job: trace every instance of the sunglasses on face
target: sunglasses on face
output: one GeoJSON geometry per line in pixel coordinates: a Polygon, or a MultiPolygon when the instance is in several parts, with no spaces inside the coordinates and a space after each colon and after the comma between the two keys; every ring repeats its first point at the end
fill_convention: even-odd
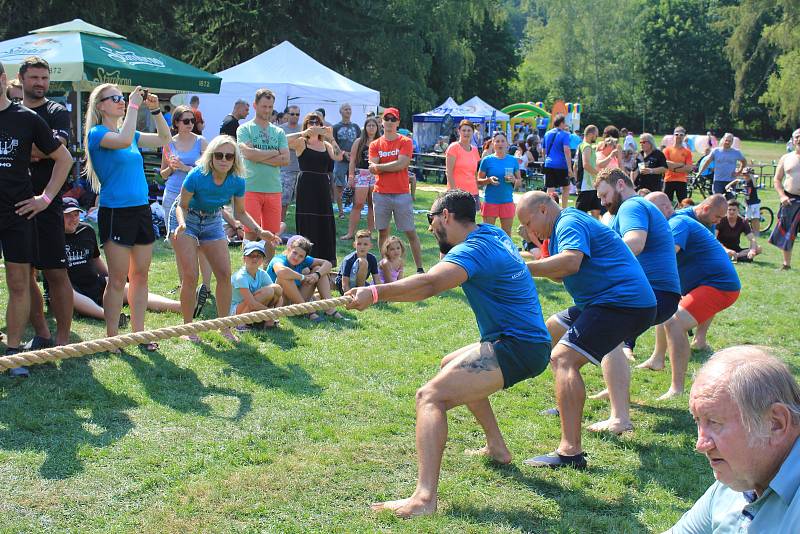
{"type": "Polygon", "coordinates": [[[114,94],[116,95],[111,95],[100,99],[100,103],[106,100],[110,100],[114,103],[116,104],[121,102],[125,102],[125,100],[124,96],[114,94]]]}
{"type": "Polygon", "coordinates": [[[686,135],[683,133],[674,133],[673,135],[677,137],[683,137],[686,135]]]}
{"type": "Polygon", "coordinates": [[[315,120],[309,120],[308,123],[310,125],[321,125],[321,123],[319,120],[313,119],[315,120]]]}
{"type": "Polygon", "coordinates": [[[218,152],[214,152],[213,155],[215,160],[220,161],[224,160],[229,161],[233,161],[235,157],[235,153],[218,152]]]}
{"type": "Polygon", "coordinates": [[[178,122],[182,122],[184,125],[195,124],[196,120],[193,118],[185,118],[187,119],[182,119],[178,122]]]}
{"type": "Polygon", "coordinates": [[[299,113],[294,113],[290,112],[289,114],[288,112],[288,115],[293,116],[299,116],[299,113]]]}
{"type": "Polygon", "coordinates": [[[383,120],[387,122],[398,122],[398,120],[396,117],[392,116],[387,116],[389,117],[384,117],[383,120]]]}
{"type": "Polygon", "coordinates": [[[427,218],[429,225],[432,225],[433,220],[436,215],[439,215],[444,212],[441,209],[440,211],[432,212],[428,212],[427,214],[427,218]]]}

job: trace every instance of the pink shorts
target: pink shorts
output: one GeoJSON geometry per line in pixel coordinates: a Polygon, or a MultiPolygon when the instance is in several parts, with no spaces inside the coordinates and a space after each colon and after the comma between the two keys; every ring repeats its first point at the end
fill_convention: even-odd
{"type": "Polygon", "coordinates": [[[505,219],[513,218],[515,215],[515,204],[512,202],[500,204],[495,204],[483,202],[481,209],[482,218],[491,217],[505,219]]]}
{"type": "Polygon", "coordinates": [[[263,229],[268,230],[276,234],[280,231],[281,215],[281,193],[249,192],[245,192],[245,210],[263,229]]]}

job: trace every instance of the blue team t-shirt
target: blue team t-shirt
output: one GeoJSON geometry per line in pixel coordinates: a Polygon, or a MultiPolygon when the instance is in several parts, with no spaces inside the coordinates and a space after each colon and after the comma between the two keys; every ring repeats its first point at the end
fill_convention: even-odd
{"type": "Polygon", "coordinates": [[[243,197],[245,193],[245,178],[229,174],[221,185],[215,184],[212,173],[204,173],[201,167],[194,167],[187,175],[183,183],[183,188],[194,194],[189,203],[189,208],[207,212],[214,212],[230,202],[232,197],[243,197]]]}
{"type": "Polygon", "coordinates": [[[466,271],[468,278],[462,287],[476,317],[481,341],[492,341],[504,336],[532,342],[550,343],[551,339],[545,325],[536,287],[524,261],[521,257],[516,246],[502,230],[492,225],[480,224],[463,241],[451,249],[442,260],[459,266],[466,271]]]}
{"type": "Polygon", "coordinates": [[[559,128],[553,128],[546,133],[543,140],[543,149],[545,153],[545,158],[544,167],[558,169],[567,169],[568,167],[564,152],[564,146],[570,147],[570,134],[559,128]]]}
{"type": "Polygon", "coordinates": [[[487,177],[494,177],[499,181],[498,185],[487,185],[485,189],[485,194],[484,201],[491,204],[502,204],[513,202],[513,182],[507,182],[505,177],[506,169],[511,169],[515,176],[519,168],[519,164],[516,158],[507,154],[502,160],[493,154],[482,159],[479,166],[479,172],[484,172],[487,177]]]}
{"type": "Polygon", "coordinates": [[[576,306],[582,309],[591,304],[625,308],[647,308],[656,306],[655,295],[639,263],[628,247],[616,233],[586,213],[571,207],[562,211],[555,222],[549,244],[549,252],[551,256],[567,250],[578,250],[584,254],[579,271],[563,279],[564,286],[573,298],[576,306]]]}
{"type": "Polygon", "coordinates": [[[113,131],[101,124],[92,127],[88,134],[88,148],[92,165],[101,185],[99,196],[99,207],[119,208],[149,205],[148,192],[148,187],[144,171],[143,159],[137,144],[141,133],[136,131],[129,147],[120,149],[103,148],[100,144],[104,136],[113,131]]]}
{"type": "Polygon", "coordinates": [[[696,221],[711,232],[714,236],[716,233],[716,225],[708,226],[698,219],[695,211],[693,206],[689,206],[676,211],[675,211],[674,215],[685,216],[690,218],[696,221]]]}
{"type": "MultiPolygon", "coordinates": [[[[308,255],[306,257],[301,263],[296,266],[290,264],[286,255],[284,253],[273,257],[268,266],[267,273],[272,280],[277,280],[277,276],[275,272],[274,267],[277,263],[293,270],[298,273],[302,274],[302,270],[306,268],[310,268],[313,263],[314,258],[308,255]]],[[[297,280],[295,284],[299,287],[301,285],[301,281],[297,280]]]]}
{"type": "Polygon", "coordinates": [[[633,196],[622,203],[610,226],[617,234],[624,238],[625,234],[631,231],[640,230],[647,232],[646,244],[637,258],[653,290],[658,290],[680,294],[680,285],[674,243],[670,227],[666,219],[654,204],[638,196],[633,196]]]}
{"type": "Polygon", "coordinates": [[[681,285],[681,293],[685,295],[694,289],[703,285],[712,287],[724,291],[736,291],[741,289],[739,277],[724,249],[714,236],[701,224],[692,218],[684,216],[674,216],[669,219],[669,224],[672,231],[674,242],[681,249],[677,254],[677,261],[681,285]]]}
{"type": "Polygon", "coordinates": [[[734,179],[734,174],[738,161],[745,159],[743,155],[738,149],[732,148],[726,150],[721,147],[716,147],[709,155],[715,164],[714,173],[714,181],[722,181],[729,182],[734,179]]]}
{"type": "Polygon", "coordinates": [[[233,288],[232,299],[232,306],[236,306],[244,300],[239,289],[246,288],[253,294],[260,289],[273,283],[273,281],[265,270],[258,268],[255,278],[247,272],[246,267],[243,266],[231,276],[231,280],[233,288]]]}

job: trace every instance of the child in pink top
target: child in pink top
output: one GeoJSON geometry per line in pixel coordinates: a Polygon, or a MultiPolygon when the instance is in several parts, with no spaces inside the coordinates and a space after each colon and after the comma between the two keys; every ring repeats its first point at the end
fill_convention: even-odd
{"type": "Polygon", "coordinates": [[[405,251],[402,241],[397,236],[389,236],[384,243],[381,251],[383,258],[379,264],[379,276],[382,283],[388,283],[396,281],[403,278],[403,274],[405,251]]]}

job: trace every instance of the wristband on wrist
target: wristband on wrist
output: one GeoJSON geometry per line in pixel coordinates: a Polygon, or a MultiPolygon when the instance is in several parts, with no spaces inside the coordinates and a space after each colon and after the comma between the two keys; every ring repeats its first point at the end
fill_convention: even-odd
{"type": "Polygon", "coordinates": [[[372,294],[373,300],[373,304],[374,304],[378,303],[378,295],[377,286],[375,285],[371,285],[370,287],[372,294]]]}
{"type": "Polygon", "coordinates": [[[41,197],[45,199],[48,204],[50,204],[52,203],[52,199],[48,196],[46,192],[41,193],[41,197]]]}
{"type": "Polygon", "coordinates": [[[300,282],[305,281],[306,277],[306,275],[305,274],[301,274],[301,278],[300,282]]]}
{"type": "Polygon", "coordinates": [[[139,109],[139,105],[132,103],[130,103],[128,107],[130,109],[137,110],[139,109]]]}
{"type": "Polygon", "coordinates": [[[161,114],[162,112],[163,111],[159,108],[158,108],[154,110],[151,110],[151,114],[155,116],[161,114]]]}

